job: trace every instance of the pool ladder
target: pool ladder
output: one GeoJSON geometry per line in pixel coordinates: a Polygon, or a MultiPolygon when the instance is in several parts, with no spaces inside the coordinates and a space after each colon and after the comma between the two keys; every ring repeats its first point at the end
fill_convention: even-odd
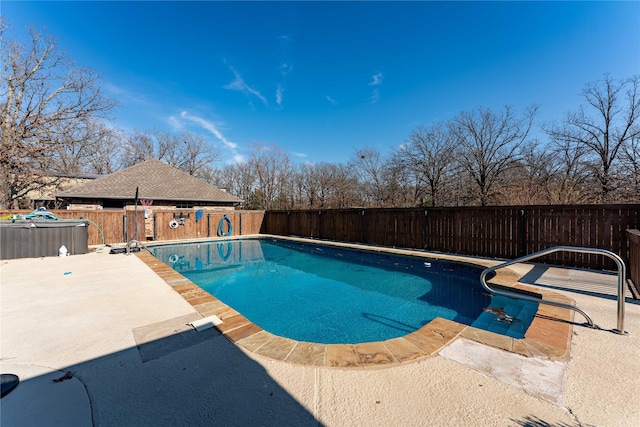
{"type": "Polygon", "coordinates": [[[623,260],[616,253],[602,249],[565,246],[556,246],[514,259],[486,269],[481,273],[480,278],[481,283],[484,289],[492,294],[543,304],[551,305],[570,309],[576,311],[585,317],[590,327],[595,328],[594,322],[591,318],[585,311],[574,305],[557,302],[534,297],[511,291],[503,290],[495,290],[487,285],[486,276],[490,273],[498,269],[553,253],[558,252],[566,252],[596,254],[604,255],[615,261],[618,269],[618,284],[617,289],[618,293],[617,304],[617,328],[613,332],[623,335],[627,334],[624,330],[625,299],[624,294],[624,286],[626,282],[626,268],[623,260]]]}

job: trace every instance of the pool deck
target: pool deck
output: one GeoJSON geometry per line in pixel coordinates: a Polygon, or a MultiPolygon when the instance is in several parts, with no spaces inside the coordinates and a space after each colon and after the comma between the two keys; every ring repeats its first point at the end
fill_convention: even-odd
{"type": "MultiPolygon", "coordinates": [[[[492,282],[534,292],[559,301],[574,301],[592,316],[599,329],[588,328],[578,313],[542,306],[523,340],[516,340],[439,318],[408,336],[382,342],[357,345],[326,345],[298,342],[272,335],[252,323],[144,251],[133,256],[110,255],[105,251],[68,257],[0,261],[1,332],[0,353],[2,372],[20,375],[21,385],[0,401],[0,425],[274,425],[388,425],[517,426],[640,425],[640,407],[635,403],[640,392],[640,304],[627,298],[624,337],[612,332],[616,326],[615,275],[534,265],[518,265],[496,277],[492,282]],[[220,326],[195,333],[186,323],[215,314],[224,321],[220,326]]],[[[496,261],[474,259],[484,266],[496,261]]]]}

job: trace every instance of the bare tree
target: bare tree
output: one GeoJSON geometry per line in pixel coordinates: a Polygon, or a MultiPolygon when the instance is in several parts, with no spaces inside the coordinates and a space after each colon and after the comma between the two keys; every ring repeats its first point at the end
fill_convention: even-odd
{"type": "Polygon", "coordinates": [[[400,160],[395,152],[385,162],[385,166],[383,170],[383,178],[385,185],[385,194],[384,207],[411,207],[417,204],[419,191],[415,171],[406,167],[404,163],[400,160]]]}
{"type": "Polygon", "coordinates": [[[122,153],[122,163],[125,168],[150,159],[158,159],[172,166],[179,168],[188,174],[204,178],[211,174],[212,164],[218,159],[219,153],[204,137],[186,131],[179,134],[172,134],[166,131],[157,129],[148,131],[136,130],[127,140],[122,153]]]}
{"type": "MultiPolygon", "coordinates": [[[[218,187],[223,189],[245,201],[245,208],[249,207],[249,203],[253,192],[256,179],[255,172],[249,164],[245,163],[230,164],[218,169],[213,169],[211,176],[207,181],[218,187]]],[[[257,208],[255,205],[253,208],[257,208]]]]}
{"type": "Polygon", "coordinates": [[[116,169],[114,162],[119,146],[119,130],[107,126],[104,122],[88,118],[68,126],[64,126],[65,123],[59,124],[57,132],[65,142],[56,146],[51,158],[52,162],[50,169],[55,172],[63,174],[102,173],[111,173],[116,169]]]}
{"type": "Polygon", "coordinates": [[[25,188],[50,172],[45,169],[51,165],[50,158],[57,148],[66,143],[64,136],[56,132],[62,129],[68,130],[75,125],[82,126],[83,121],[92,117],[102,117],[115,105],[102,92],[97,75],[90,69],[76,66],[59,50],[53,38],[32,28],[29,32],[30,44],[26,46],[14,41],[4,39],[7,28],[4,20],[0,20],[0,36],[3,46],[1,51],[2,69],[0,82],[0,207],[10,207],[23,193],[25,188]]]}
{"type": "Polygon", "coordinates": [[[537,140],[535,141],[527,141],[521,146],[520,155],[520,159],[515,166],[505,173],[505,178],[501,184],[499,191],[501,198],[497,201],[502,204],[520,205],[541,204],[549,204],[548,196],[549,188],[553,179],[553,168],[554,164],[553,159],[554,155],[547,146],[539,144],[537,140]]]}
{"type": "Polygon", "coordinates": [[[627,79],[616,81],[607,74],[602,80],[586,84],[581,94],[587,105],[581,105],[577,111],[568,113],[560,125],[551,125],[544,128],[553,140],[568,141],[578,147],[585,147],[586,151],[585,155],[589,157],[592,173],[597,179],[599,188],[598,201],[603,202],[612,202],[615,198],[615,191],[618,185],[615,178],[616,173],[615,169],[620,151],[626,143],[640,134],[640,94],[637,89],[640,82],[640,76],[635,76],[627,79]]]}
{"type": "Polygon", "coordinates": [[[103,175],[110,174],[120,169],[122,166],[120,162],[122,146],[122,142],[125,138],[124,134],[121,130],[107,126],[103,123],[97,123],[98,130],[95,136],[95,146],[92,156],[88,159],[87,172],[99,175],[103,175]]]}
{"type": "Polygon", "coordinates": [[[287,154],[274,144],[267,146],[257,143],[252,148],[251,154],[247,162],[249,166],[255,171],[255,177],[254,206],[260,209],[276,209],[286,207],[290,196],[285,190],[291,173],[291,167],[290,160],[287,154]]]}
{"type": "Polygon", "coordinates": [[[561,139],[557,137],[551,140],[549,148],[551,154],[550,161],[550,172],[552,177],[547,188],[547,197],[550,204],[568,204],[585,203],[593,201],[592,178],[585,160],[586,151],[586,147],[570,139],[561,139]]]}
{"type": "Polygon", "coordinates": [[[179,168],[191,175],[202,178],[214,162],[218,160],[219,155],[219,151],[211,146],[202,136],[184,132],[180,137],[183,143],[180,151],[179,162],[179,168]]]}
{"type": "Polygon", "coordinates": [[[387,203],[389,197],[385,175],[386,163],[379,151],[368,147],[361,149],[356,149],[350,164],[354,171],[360,184],[362,194],[362,198],[366,206],[382,207],[387,203]]]}
{"type": "Polygon", "coordinates": [[[344,208],[356,206],[360,206],[362,202],[360,195],[358,193],[359,186],[357,180],[351,170],[347,165],[324,162],[312,165],[310,164],[305,165],[301,170],[304,174],[302,179],[304,184],[304,192],[306,199],[306,207],[312,209],[344,208]]]}
{"type": "Polygon", "coordinates": [[[132,134],[128,136],[125,142],[122,153],[121,163],[124,168],[152,159],[157,159],[166,161],[166,149],[161,141],[156,140],[156,134],[162,134],[162,132],[157,130],[145,131],[137,129],[132,134]]]}
{"type": "Polygon", "coordinates": [[[632,203],[640,203],[640,135],[635,131],[633,137],[626,141],[623,147],[623,154],[622,158],[624,182],[626,183],[624,186],[625,201],[632,203]]]}
{"type": "MultiPolygon", "coordinates": [[[[47,171],[46,175],[32,180],[24,185],[19,195],[25,194],[29,198],[36,194],[59,192],[68,189],[74,179],[90,174],[104,174],[111,173],[118,169],[115,161],[117,153],[120,147],[118,130],[107,126],[104,122],[91,118],[87,118],[78,123],[74,123],[70,126],[64,126],[68,123],[57,123],[55,132],[64,143],[56,144],[50,154],[44,157],[37,170],[47,171]]],[[[33,201],[21,200],[19,207],[35,208],[33,201]]],[[[60,207],[56,201],[54,207],[60,207]]]]}
{"type": "Polygon", "coordinates": [[[395,188],[396,198],[395,202],[396,206],[411,207],[424,204],[425,192],[420,180],[420,173],[413,165],[406,153],[406,143],[394,149],[388,162],[390,171],[392,172],[392,177],[395,181],[395,188]]]}
{"type": "Polygon", "coordinates": [[[470,175],[476,186],[477,198],[481,206],[487,206],[493,194],[494,187],[509,169],[517,165],[519,158],[519,148],[525,141],[533,124],[537,109],[536,105],[527,108],[522,118],[516,118],[509,106],[505,106],[502,113],[496,113],[487,108],[479,108],[473,111],[460,113],[453,123],[453,129],[458,147],[457,154],[461,167],[470,175]]]}
{"type": "Polygon", "coordinates": [[[397,152],[403,164],[415,174],[419,187],[423,189],[421,193],[426,193],[427,199],[424,204],[432,206],[442,206],[441,194],[444,192],[454,164],[454,154],[456,135],[449,124],[443,123],[437,123],[427,127],[420,126],[413,131],[406,142],[397,152]]]}
{"type": "Polygon", "coordinates": [[[292,165],[291,172],[289,180],[290,182],[291,209],[305,209],[305,200],[306,200],[303,180],[305,175],[303,171],[305,164],[301,165],[292,165]]]}
{"type": "Polygon", "coordinates": [[[312,164],[308,163],[300,166],[297,171],[296,176],[296,181],[299,187],[300,199],[301,206],[310,209],[324,208],[327,194],[324,184],[328,174],[322,172],[322,164],[312,164]]]}
{"type": "Polygon", "coordinates": [[[347,164],[329,164],[328,166],[330,173],[332,185],[331,190],[331,196],[328,201],[329,205],[327,207],[342,209],[361,205],[361,197],[358,191],[358,182],[354,172],[347,164]]]}

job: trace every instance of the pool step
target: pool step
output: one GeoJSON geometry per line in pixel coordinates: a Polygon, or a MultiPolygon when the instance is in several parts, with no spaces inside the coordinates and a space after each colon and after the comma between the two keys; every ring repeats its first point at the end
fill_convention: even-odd
{"type": "Polygon", "coordinates": [[[490,307],[503,310],[506,315],[514,321],[501,320],[501,315],[487,311],[483,312],[472,324],[471,326],[481,329],[517,338],[522,338],[529,324],[529,319],[535,314],[536,306],[529,304],[516,303],[508,301],[506,304],[492,304],[490,307]]]}

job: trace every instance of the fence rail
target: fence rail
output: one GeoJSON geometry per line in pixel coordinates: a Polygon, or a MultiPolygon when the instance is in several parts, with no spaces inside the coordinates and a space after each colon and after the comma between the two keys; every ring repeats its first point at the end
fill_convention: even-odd
{"type": "MultiPolygon", "coordinates": [[[[434,251],[497,258],[511,259],[554,246],[574,246],[605,249],[617,254],[628,263],[630,258],[630,250],[627,229],[640,228],[640,204],[628,205],[540,206],[406,209],[364,209],[285,211],[266,211],[262,231],[269,234],[287,235],[399,247],[423,249],[434,251]]],[[[576,253],[557,253],[541,258],[542,262],[569,266],[611,270],[617,268],[612,261],[600,255],[576,253]]]]}

